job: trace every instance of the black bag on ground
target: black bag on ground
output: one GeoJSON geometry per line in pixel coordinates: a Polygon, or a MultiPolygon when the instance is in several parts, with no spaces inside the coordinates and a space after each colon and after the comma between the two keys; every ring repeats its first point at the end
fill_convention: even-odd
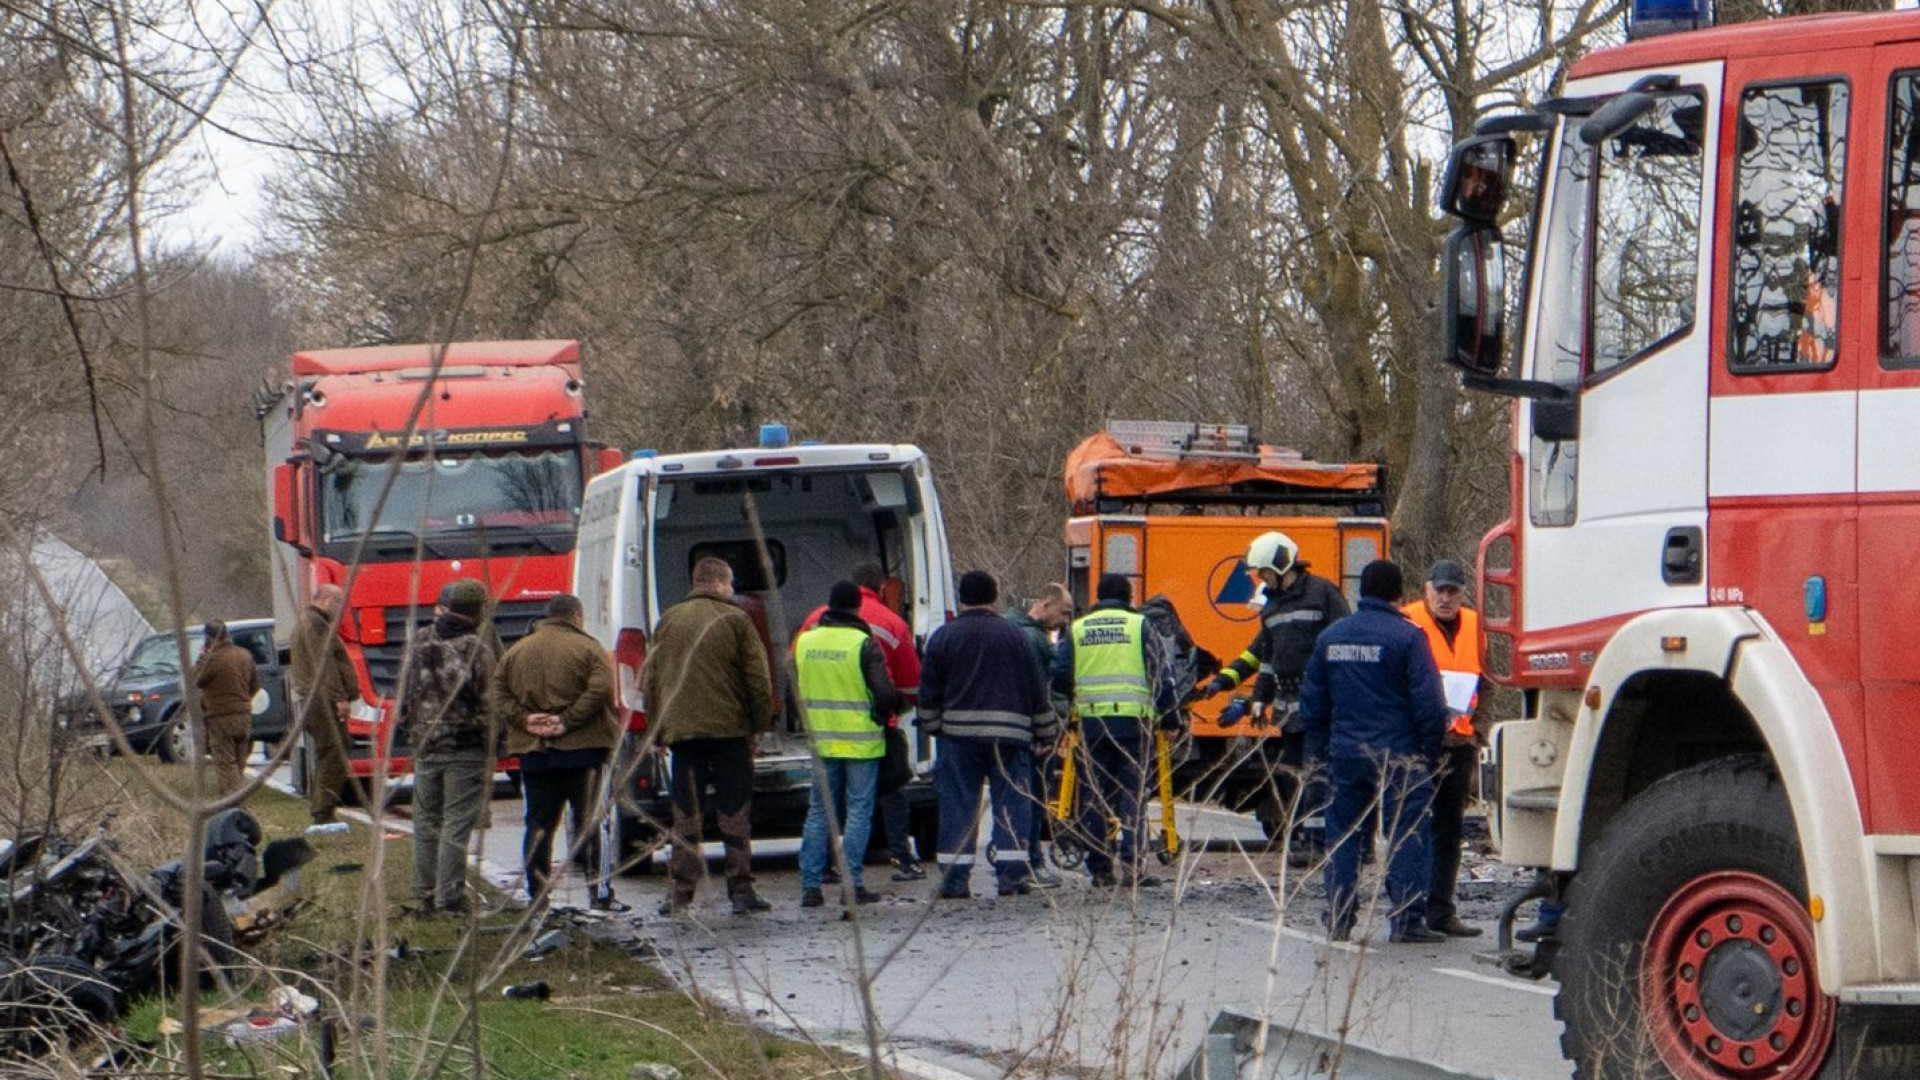
{"type": "Polygon", "coordinates": [[[897,727],[889,727],[885,733],[885,753],[881,761],[877,784],[877,794],[888,795],[905,786],[913,777],[912,768],[909,762],[907,740],[904,731],[897,727]]]}

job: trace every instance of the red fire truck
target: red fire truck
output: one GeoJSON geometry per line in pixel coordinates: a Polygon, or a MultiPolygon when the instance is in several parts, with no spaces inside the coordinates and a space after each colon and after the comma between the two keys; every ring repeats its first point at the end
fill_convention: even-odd
{"type": "MultiPolygon", "coordinates": [[[[1778,1077],[1916,1075],[1920,1047],[1920,735],[1920,590],[1899,576],[1920,562],[1920,17],[1910,13],[1811,17],[1650,36],[1578,60],[1560,96],[1527,115],[1491,117],[1455,149],[1442,199],[1458,220],[1444,263],[1446,354],[1469,387],[1514,396],[1510,518],[1487,535],[1479,555],[1488,655],[1501,681],[1525,691],[1526,718],[1499,727],[1498,837],[1505,860],[1543,870],[1536,891],[1565,911],[1556,931],[1511,967],[1557,978],[1565,1048],[1581,1076],[1778,1077]],[[1505,370],[1505,198],[1520,136],[1533,137],[1541,156],[1512,373],[1505,370]]],[[[1636,17],[1691,29],[1700,12],[1639,9],[1636,17]]]]}
{"type": "Polygon", "coordinates": [[[405,771],[405,748],[387,710],[410,629],[430,621],[437,592],[451,579],[483,579],[496,599],[495,625],[508,645],[527,633],[550,597],[567,589],[585,479],[620,456],[588,442],[577,341],[453,343],[434,366],[439,347],[421,344],[306,351],[292,355],[292,382],[259,402],[266,449],[276,630],[283,648],[314,587],[331,582],[348,590],[340,629],[367,693],[348,723],[355,774],[370,776],[384,747],[390,773],[405,771]]]}

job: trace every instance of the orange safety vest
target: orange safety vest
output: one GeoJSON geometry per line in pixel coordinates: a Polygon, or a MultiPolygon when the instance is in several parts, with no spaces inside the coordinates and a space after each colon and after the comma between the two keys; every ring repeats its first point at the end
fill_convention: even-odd
{"type": "MultiPolygon", "coordinates": [[[[1465,672],[1478,676],[1483,674],[1480,628],[1477,610],[1463,606],[1460,613],[1460,624],[1451,646],[1423,600],[1416,600],[1401,610],[1426,633],[1437,665],[1441,671],[1465,672]]],[[[1467,714],[1455,717],[1450,730],[1454,734],[1471,738],[1474,734],[1471,705],[1467,714]]],[[[1477,693],[1473,705],[1477,706],[1477,693]]]]}

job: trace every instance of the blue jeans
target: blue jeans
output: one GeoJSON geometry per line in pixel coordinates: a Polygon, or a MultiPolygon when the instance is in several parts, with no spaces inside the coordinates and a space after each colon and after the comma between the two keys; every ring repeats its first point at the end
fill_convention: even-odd
{"type": "Polygon", "coordinates": [[[811,789],[800,857],[801,884],[803,889],[819,889],[829,860],[831,832],[828,816],[832,807],[844,804],[848,812],[841,829],[843,850],[846,854],[849,882],[856,889],[861,888],[863,863],[869,840],[876,797],[880,759],[822,758],[828,789],[824,793],[817,781],[811,789]]]}
{"type": "Polygon", "coordinates": [[[1029,869],[1026,841],[1035,804],[1031,747],[1010,742],[990,739],[941,737],[935,778],[939,804],[939,863],[944,890],[965,891],[974,860],[982,784],[989,788],[993,815],[992,846],[996,854],[994,867],[1000,888],[1012,888],[1027,880],[1029,869]]]}
{"type": "Polygon", "coordinates": [[[1134,719],[1104,720],[1082,718],[1084,775],[1080,782],[1078,826],[1088,849],[1084,867],[1094,876],[1112,873],[1115,860],[1136,868],[1144,822],[1144,783],[1152,752],[1152,733],[1134,719]],[[1119,820],[1119,836],[1113,839],[1111,823],[1119,820]]]}
{"type": "Polygon", "coordinates": [[[1325,872],[1331,928],[1351,927],[1357,916],[1356,890],[1362,843],[1360,831],[1369,827],[1370,812],[1377,802],[1388,853],[1386,885],[1392,929],[1426,926],[1426,896],[1431,870],[1429,837],[1433,783],[1429,764],[1420,757],[1388,757],[1383,754],[1370,756],[1334,756],[1330,762],[1332,800],[1326,812],[1326,841],[1330,850],[1325,872]]]}

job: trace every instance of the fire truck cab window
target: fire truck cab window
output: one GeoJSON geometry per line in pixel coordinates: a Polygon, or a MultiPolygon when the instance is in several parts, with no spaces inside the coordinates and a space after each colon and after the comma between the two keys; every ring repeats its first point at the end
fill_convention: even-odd
{"type": "Polygon", "coordinates": [[[1730,369],[1739,373],[1762,373],[1830,367],[1836,357],[1840,275],[1840,221],[1847,140],[1848,88],[1843,82],[1831,81],[1750,88],[1741,99],[1737,134],[1731,279],[1730,369]]]}
{"type": "Polygon", "coordinates": [[[1885,236],[1884,319],[1881,331],[1881,354],[1883,367],[1920,367],[1920,115],[1920,73],[1903,73],[1894,77],[1889,94],[1889,128],[1885,236]]]}
{"type": "Polygon", "coordinates": [[[1588,376],[1599,376],[1631,362],[1685,332],[1693,324],[1699,259],[1703,149],[1701,143],[1703,112],[1699,97],[1679,94],[1661,97],[1649,112],[1600,146],[1593,247],[1591,335],[1587,366],[1588,376]]]}

